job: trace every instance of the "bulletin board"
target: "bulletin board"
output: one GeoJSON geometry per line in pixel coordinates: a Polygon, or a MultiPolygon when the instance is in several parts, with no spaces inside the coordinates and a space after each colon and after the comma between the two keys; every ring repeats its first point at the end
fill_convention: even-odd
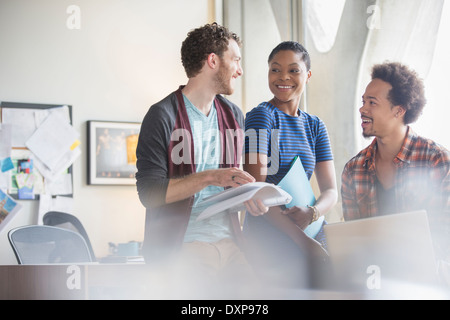
{"type": "MultiPolygon", "coordinates": [[[[73,193],[72,165],[68,157],[77,157],[75,148],[66,153],[65,148],[57,147],[67,136],[71,137],[75,135],[72,125],[72,106],[68,105],[21,103],[15,102],[0,102],[0,135],[7,135],[8,139],[2,139],[0,148],[1,178],[7,180],[7,193],[9,197],[19,200],[39,200],[39,194],[50,194],[54,197],[59,196],[67,196],[72,197],[73,193]],[[45,148],[55,148],[58,156],[53,156],[52,149],[48,150],[45,148]],[[10,152],[5,157],[8,148],[10,152]],[[46,159],[46,157],[54,157],[46,159]]],[[[4,186],[6,181],[2,181],[4,186]]]]}

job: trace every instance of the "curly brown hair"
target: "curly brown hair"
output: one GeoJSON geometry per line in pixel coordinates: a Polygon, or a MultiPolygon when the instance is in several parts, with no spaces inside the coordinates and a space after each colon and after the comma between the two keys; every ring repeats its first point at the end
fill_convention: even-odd
{"type": "Polygon", "coordinates": [[[188,33],[187,38],[183,41],[181,49],[181,60],[188,78],[195,77],[200,72],[209,54],[213,53],[217,54],[221,59],[224,53],[228,48],[229,40],[233,39],[241,46],[240,38],[234,33],[230,31],[225,27],[221,26],[214,22],[214,23],[205,25],[196,29],[192,30],[188,33]]]}
{"type": "Polygon", "coordinates": [[[399,105],[403,107],[406,111],[404,119],[404,124],[409,124],[415,122],[420,116],[426,103],[426,99],[424,93],[424,85],[422,80],[415,71],[400,63],[396,62],[385,62],[385,63],[375,65],[372,70],[372,79],[379,79],[388,83],[392,86],[391,90],[388,97],[389,101],[395,106],[399,105]]]}

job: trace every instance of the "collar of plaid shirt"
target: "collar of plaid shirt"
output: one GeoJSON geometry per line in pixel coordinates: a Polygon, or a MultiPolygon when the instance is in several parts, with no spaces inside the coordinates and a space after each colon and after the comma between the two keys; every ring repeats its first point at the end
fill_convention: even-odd
{"type": "MultiPolygon", "coordinates": [[[[394,160],[394,162],[399,168],[406,164],[409,164],[410,162],[409,158],[413,149],[414,143],[417,137],[417,135],[412,128],[408,126],[406,137],[401,148],[399,152],[394,160]]],[[[364,162],[364,167],[370,171],[375,170],[375,159],[377,148],[377,139],[374,139],[368,148],[364,162]]]]}

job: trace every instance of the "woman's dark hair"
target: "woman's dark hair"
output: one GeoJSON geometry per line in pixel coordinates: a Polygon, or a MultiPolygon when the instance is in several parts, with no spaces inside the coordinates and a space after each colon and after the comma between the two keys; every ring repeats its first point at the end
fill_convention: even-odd
{"type": "Polygon", "coordinates": [[[181,60],[188,78],[195,77],[201,70],[209,54],[214,53],[222,58],[224,53],[228,48],[229,40],[231,39],[235,40],[240,47],[241,43],[239,38],[235,33],[231,32],[225,27],[221,26],[214,22],[214,23],[205,25],[196,29],[192,30],[188,33],[187,38],[183,41],[181,49],[181,60]]]}
{"type": "Polygon", "coordinates": [[[286,41],[282,42],[273,49],[269,56],[268,60],[269,64],[270,62],[273,58],[279,51],[290,50],[294,52],[302,55],[302,60],[305,64],[308,72],[311,68],[311,60],[308,52],[300,43],[293,41],[286,41]]]}
{"type": "Polygon", "coordinates": [[[415,122],[420,116],[426,103],[426,99],[424,93],[424,85],[422,79],[420,79],[417,73],[406,66],[396,62],[388,62],[375,65],[372,70],[372,79],[379,79],[390,84],[392,87],[388,97],[389,101],[395,106],[401,105],[406,111],[404,118],[404,123],[409,124],[415,122]]]}

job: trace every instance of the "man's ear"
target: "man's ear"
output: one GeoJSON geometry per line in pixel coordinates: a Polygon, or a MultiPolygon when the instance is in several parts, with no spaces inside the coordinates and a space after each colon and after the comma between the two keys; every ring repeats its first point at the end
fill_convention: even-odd
{"type": "Polygon", "coordinates": [[[312,74],[311,69],[309,72],[308,70],[306,82],[307,84],[310,80],[312,76],[312,74]]]}
{"type": "Polygon", "coordinates": [[[406,112],[406,109],[403,107],[399,105],[400,106],[396,106],[394,107],[398,110],[396,110],[395,117],[399,118],[404,116],[406,112]]]}
{"type": "Polygon", "coordinates": [[[207,61],[206,61],[208,65],[211,69],[214,69],[218,67],[218,56],[214,53],[210,53],[207,58],[207,61]]]}

